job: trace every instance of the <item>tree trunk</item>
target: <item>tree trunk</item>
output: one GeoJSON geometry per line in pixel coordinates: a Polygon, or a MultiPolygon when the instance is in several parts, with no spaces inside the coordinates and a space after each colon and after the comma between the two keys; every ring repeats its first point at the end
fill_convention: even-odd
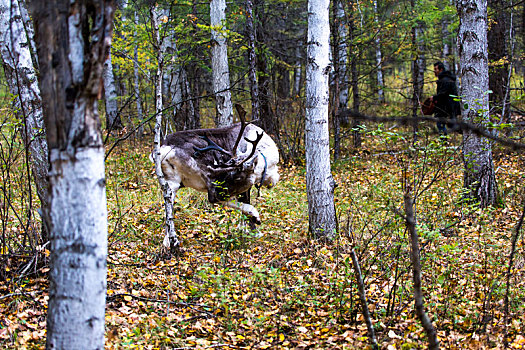
{"type": "Polygon", "coordinates": [[[269,134],[277,137],[279,128],[273,114],[271,107],[271,83],[269,76],[270,70],[263,47],[266,41],[264,35],[266,20],[263,8],[263,2],[259,0],[256,0],[255,5],[258,21],[257,20],[258,25],[256,33],[257,42],[261,48],[258,52],[257,59],[257,67],[259,80],[258,82],[259,92],[260,120],[258,124],[261,127],[269,134]]]}
{"type": "Polygon", "coordinates": [[[153,31],[153,36],[155,40],[155,47],[157,50],[157,64],[155,92],[156,119],[154,141],[154,149],[153,156],[155,164],[155,170],[164,199],[166,218],[166,236],[169,240],[165,239],[164,244],[167,248],[170,248],[172,252],[175,252],[180,243],[177,236],[174,224],[173,211],[173,206],[174,194],[172,190],[169,186],[162,171],[160,155],[161,132],[163,104],[162,99],[162,85],[164,54],[159,32],[159,17],[155,8],[153,6],[150,12],[153,31]]]}
{"type": "MultiPolygon", "coordinates": [[[[509,63],[508,59],[510,56],[507,47],[507,15],[506,11],[507,3],[500,0],[489,0],[488,4],[491,8],[492,18],[490,29],[488,32],[488,49],[489,71],[489,88],[492,92],[490,96],[490,103],[495,112],[500,114],[504,110],[509,111],[508,106],[509,102],[507,93],[509,70],[509,63]]],[[[506,121],[508,116],[503,116],[506,121]]]]}
{"type": "Polygon", "coordinates": [[[252,120],[258,120],[260,115],[259,108],[259,94],[257,80],[256,43],[256,36],[254,24],[253,19],[253,0],[246,0],[246,28],[248,40],[248,47],[249,81],[251,97],[252,113],[252,120]]]}
{"type": "MultiPolygon", "coordinates": [[[[353,42],[356,36],[356,29],[354,12],[353,10],[349,19],[349,39],[352,44],[351,49],[352,54],[350,63],[351,77],[352,99],[353,97],[352,105],[352,109],[355,113],[359,113],[360,107],[360,94],[358,82],[359,76],[358,65],[357,65],[359,58],[359,48],[353,42]]],[[[355,119],[353,119],[351,124],[353,131],[352,130],[353,138],[353,146],[357,149],[361,147],[362,140],[361,136],[361,132],[359,130],[359,122],[355,119]]],[[[352,6],[354,1],[352,0],[352,6]]]]}
{"type": "Polygon", "coordinates": [[[109,132],[120,129],[123,127],[120,116],[118,112],[117,98],[117,94],[114,77],[112,64],[111,53],[110,53],[104,64],[104,85],[105,97],[106,127],[109,132]]]}
{"type": "MultiPolygon", "coordinates": [[[[144,116],[142,105],[142,99],[140,93],[140,80],[139,73],[138,50],[137,45],[135,42],[134,47],[134,78],[133,83],[134,95],[136,100],[137,118],[141,124],[144,116]]],[[[144,133],[144,128],[142,124],[138,127],[138,133],[139,137],[142,137],[144,133]]],[[[139,25],[138,24],[138,14],[135,10],[134,14],[134,18],[135,26],[139,25]]],[[[137,35],[135,31],[134,36],[137,35]]]]}
{"type": "Polygon", "coordinates": [[[52,1],[31,1],[34,21],[40,69],[40,83],[49,151],[50,168],[49,175],[49,206],[45,214],[51,237],[51,259],[49,301],[47,320],[47,349],[104,349],[104,320],[106,289],[107,219],[103,145],[98,112],[98,100],[102,92],[103,64],[109,53],[114,8],[112,1],[92,0],[74,1],[70,0],[52,1]]]}
{"type": "MultiPolygon", "coordinates": [[[[32,41],[33,31],[30,20],[26,24],[28,31],[27,35],[22,20],[27,11],[23,2],[19,3],[15,0],[1,0],[0,5],[0,31],[2,38],[1,53],[4,71],[10,91],[15,97],[15,108],[24,122],[24,128],[23,133],[25,146],[29,151],[31,159],[32,170],[37,192],[42,208],[47,208],[48,204],[47,192],[48,184],[48,149],[45,136],[41,96],[31,52],[29,48],[35,46],[32,41]]],[[[48,238],[45,227],[43,227],[41,240],[45,242],[48,238]]]]}
{"type": "Polygon", "coordinates": [[[452,46],[450,42],[451,40],[449,28],[450,23],[450,19],[448,15],[444,14],[442,18],[441,25],[442,40],[443,44],[442,53],[442,61],[446,67],[447,67],[452,71],[454,71],[452,63],[453,63],[453,59],[451,59],[452,52],[451,47],[452,46]]]}
{"type": "Polygon", "coordinates": [[[230,82],[226,37],[222,32],[226,29],[225,24],[226,14],[225,16],[226,4],[225,0],[211,0],[210,5],[210,21],[212,28],[211,54],[213,82],[213,89],[216,100],[216,118],[215,122],[217,127],[227,126],[233,124],[233,112],[231,99],[230,82]]]}
{"type": "Polygon", "coordinates": [[[407,229],[410,236],[411,248],[411,257],[413,276],[414,299],[416,314],[422,325],[426,333],[429,340],[429,349],[434,350],[440,349],[436,331],[430,319],[424,309],[421,275],[421,264],[419,244],[419,239],[416,228],[416,220],[414,210],[414,203],[408,189],[404,195],[404,203],[407,229]]]}
{"type": "Polygon", "coordinates": [[[305,127],[306,173],[307,193],[309,213],[309,232],[317,238],[333,239],[337,231],[337,226],[333,192],[335,184],[331,174],[330,163],[328,112],[329,95],[328,91],[329,67],[329,0],[308,0],[308,24],[307,53],[306,82],[306,123],[305,127]]]}
{"type": "MultiPolygon", "coordinates": [[[[487,45],[487,0],[462,0],[457,2],[457,6],[460,22],[458,37],[458,45],[460,58],[461,76],[461,94],[465,108],[461,111],[464,120],[480,125],[486,125],[489,119],[489,108],[488,93],[489,87],[487,45]]],[[[475,134],[469,130],[465,130],[463,134],[464,187],[467,191],[467,197],[479,201],[482,208],[495,204],[497,195],[497,191],[491,145],[489,141],[475,134]]]]}
{"type": "Polygon", "coordinates": [[[296,58],[295,56],[296,61],[294,71],[294,80],[293,95],[295,99],[299,96],[301,89],[302,66],[301,62],[302,60],[301,49],[298,45],[296,48],[296,58]]]}
{"type": "Polygon", "coordinates": [[[345,22],[346,16],[342,1],[337,1],[337,5],[336,16],[338,20],[338,24],[337,28],[338,32],[339,55],[338,59],[339,65],[339,93],[338,100],[339,108],[346,108],[348,103],[348,94],[349,90],[348,79],[347,67],[348,61],[348,47],[347,43],[348,39],[348,26],[345,22]]]}
{"type": "MultiPolygon", "coordinates": [[[[424,72],[426,63],[425,54],[426,50],[423,35],[424,33],[423,22],[418,20],[412,29],[412,42],[414,53],[412,65],[412,82],[413,86],[412,105],[412,117],[416,118],[418,116],[424,87],[424,72]]],[[[415,2],[412,0],[412,6],[415,11],[415,2]]],[[[415,123],[415,127],[414,132],[418,131],[415,123]]]]}
{"type": "Polygon", "coordinates": [[[338,12],[340,7],[342,11],[342,8],[340,1],[336,0],[335,1],[332,7],[333,14],[332,41],[332,55],[334,68],[333,75],[332,105],[332,115],[333,119],[332,122],[334,142],[334,161],[338,161],[340,154],[340,137],[339,105],[340,85],[340,68],[341,70],[340,61],[340,44],[341,40],[339,36],[340,34],[339,27],[341,26],[340,22],[341,18],[338,12]]]}
{"type": "Polygon", "coordinates": [[[373,0],[374,15],[374,19],[377,27],[377,31],[375,41],[376,70],[377,83],[377,87],[378,101],[383,104],[385,101],[384,93],[383,89],[384,85],[383,77],[382,64],[382,56],[380,34],[379,36],[380,30],[380,25],[378,15],[378,11],[377,0],[373,0]]]}

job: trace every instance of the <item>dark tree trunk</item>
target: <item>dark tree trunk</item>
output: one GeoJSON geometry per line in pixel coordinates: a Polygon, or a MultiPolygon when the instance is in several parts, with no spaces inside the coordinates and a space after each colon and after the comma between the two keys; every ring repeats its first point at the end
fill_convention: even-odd
{"type": "MultiPolygon", "coordinates": [[[[355,113],[359,113],[360,107],[360,92],[358,83],[359,75],[358,65],[359,55],[359,48],[353,42],[356,36],[356,29],[354,14],[352,10],[349,20],[349,38],[351,45],[351,60],[350,64],[351,76],[351,80],[350,84],[352,89],[352,95],[353,99],[352,104],[352,109],[355,113]]],[[[351,124],[353,131],[353,145],[355,149],[361,148],[362,140],[361,133],[358,129],[359,125],[358,121],[354,119],[351,124]]],[[[352,0],[352,4],[353,6],[354,0],[352,0]]]]}
{"type": "Polygon", "coordinates": [[[339,33],[338,29],[339,23],[339,19],[337,15],[337,11],[339,4],[339,0],[334,0],[332,7],[331,26],[332,42],[331,46],[332,50],[332,61],[334,66],[332,91],[331,93],[332,101],[331,105],[332,109],[332,113],[331,114],[333,118],[332,122],[334,141],[333,149],[334,161],[338,161],[340,154],[340,136],[339,109],[338,96],[339,98],[339,76],[340,72],[339,57],[339,33]]]}
{"type": "Polygon", "coordinates": [[[497,114],[503,112],[503,103],[507,105],[506,111],[509,112],[508,104],[509,102],[507,93],[509,69],[507,42],[506,38],[507,28],[507,2],[500,0],[489,0],[488,4],[492,21],[488,33],[488,48],[489,70],[489,88],[492,92],[490,96],[490,104],[497,114]]]}
{"type": "Polygon", "coordinates": [[[266,20],[263,7],[264,3],[260,0],[257,0],[255,9],[258,19],[258,26],[256,31],[257,41],[260,47],[259,53],[257,56],[257,67],[259,79],[258,85],[259,89],[260,116],[258,125],[265,130],[268,134],[276,136],[278,132],[279,128],[273,114],[271,107],[271,83],[267,61],[264,50],[265,42],[265,35],[264,37],[266,20]]]}
{"type": "Polygon", "coordinates": [[[259,111],[259,92],[257,80],[257,71],[256,42],[256,36],[255,29],[253,21],[253,0],[246,0],[246,29],[247,33],[249,50],[248,53],[249,75],[249,81],[251,97],[252,113],[252,120],[256,120],[259,119],[260,112],[259,111]]]}

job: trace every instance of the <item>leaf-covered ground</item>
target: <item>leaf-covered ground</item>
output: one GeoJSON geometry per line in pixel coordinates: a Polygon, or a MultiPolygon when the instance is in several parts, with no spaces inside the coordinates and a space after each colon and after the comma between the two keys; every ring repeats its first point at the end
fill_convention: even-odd
{"type": "MultiPolygon", "coordinates": [[[[185,349],[363,349],[369,346],[365,322],[361,312],[350,251],[355,245],[364,275],[369,305],[380,346],[385,349],[426,349],[426,337],[414,313],[408,239],[402,214],[402,191],[408,184],[417,196],[416,206],[423,267],[424,302],[438,332],[443,349],[465,349],[503,348],[504,328],[504,298],[511,236],[515,230],[523,206],[524,157],[502,151],[494,152],[501,200],[497,208],[482,210],[461,201],[462,164],[454,141],[445,147],[435,142],[422,142],[423,147],[409,151],[400,146],[396,135],[381,134],[381,142],[369,135],[365,148],[368,152],[346,153],[343,160],[334,165],[333,172],[338,185],[335,195],[341,233],[331,245],[309,239],[307,232],[307,206],[303,166],[282,167],[282,180],[275,189],[263,190],[256,201],[263,220],[258,238],[245,230],[244,221],[238,212],[207,204],[205,195],[184,189],[179,192],[176,205],[176,224],[183,242],[180,256],[167,259],[161,248],[163,236],[163,207],[152,165],[148,161],[149,147],[130,142],[111,155],[107,164],[109,220],[108,292],[106,320],[106,348],[185,349]]],[[[9,348],[43,348],[45,343],[45,314],[48,300],[45,270],[29,278],[12,280],[1,288],[0,344],[9,348]]],[[[510,316],[507,331],[510,348],[525,348],[525,244],[521,234],[510,281],[510,316]]]]}

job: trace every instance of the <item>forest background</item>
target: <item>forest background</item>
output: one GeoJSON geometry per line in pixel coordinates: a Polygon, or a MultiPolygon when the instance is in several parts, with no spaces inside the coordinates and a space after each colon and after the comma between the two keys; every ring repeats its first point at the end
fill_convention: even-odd
{"type": "MultiPolygon", "coordinates": [[[[525,45],[525,5],[521,2],[489,0],[487,10],[489,89],[481,92],[490,98],[489,120],[479,123],[489,133],[498,198],[489,206],[467,199],[464,183],[463,137],[470,127],[442,141],[433,123],[421,117],[420,103],[435,92],[434,62],[441,61],[461,78],[458,38],[459,20],[456,4],[448,1],[333,1],[330,5],[331,47],[330,97],[331,167],[336,186],[334,196],[339,232],[329,241],[310,235],[305,180],[305,104],[307,1],[229,1],[222,26],[211,26],[210,4],[190,1],[117,1],[111,49],[104,73],[105,94],[98,104],[103,123],[108,205],[108,265],[105,331],[106,348],[363,348],[372,343],[367,321],[371,321],[379,348],[426,348],[428,340],[414,308],[410,230],[406,197],[409,193],[416,212],[424,302],[443,348],[523,348],[525,344],[525,247],[522,232],[524,194],[524,160],[520,144],[525,126],[523,49],[525,45]],[[212,31],[227,37],[231,99],[252,112],[254,92],[249,69],[256,69],[258,122],[274,138],[280,150],[282,179],[274,189],[263,190],[256,200],[263,219],[260,238],[244,231],[242,214],[207,203],[206,196],[186,189],[177,195],[175,225],[182,241],[180,256],[170,256],[162,248],[164,221],[162,198],[149,156],[152,150],[156,101],[156,71],[163,65],[162,133],[217,125],[211,61],[212,31]],[[366,288],[367,316],[360,295],[360,286],[366,288]],[[152,12],[159,21],[159,41],[155,37],[152,12]],[[256,60],[250,60],[252,42],[256,60]],[[347,110],[361,119],[348,118],[347,110]]],[[[2,74],[1,155],[2,174],[0,265],[0,342],[8,348],[43,348],[45,343],[50,248],[42,227],[38,181],[27,140],[27,117],[16,103],[4,57],[5,80],[2,74]]]]}

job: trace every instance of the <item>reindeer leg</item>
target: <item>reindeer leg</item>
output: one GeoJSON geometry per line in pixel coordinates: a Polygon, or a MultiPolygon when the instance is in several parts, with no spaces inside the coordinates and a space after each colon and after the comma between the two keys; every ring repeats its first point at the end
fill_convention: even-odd
{"type": "MultiPolygon", "coordinates": [[[[238,200],[242,203],[250,205],[250,190],[248,190],[238,196],[238,200]]],[[[248,215],[249,221],[249,226],[252,231],[256,230],[256,227],[257,223],[261,223],[259,219],[248,215]]]]}
{"type": "Polygon", "coordinates": [[[255,224],[259,224],[261,223],[259,214],[256,208],[251,205],[246,203],[230,201],[231,202],[223,202],[224,205],[233,209],[235,209],[239,210],[250,218],[250,222],[251,222],[252,218],[255,224]]]}

